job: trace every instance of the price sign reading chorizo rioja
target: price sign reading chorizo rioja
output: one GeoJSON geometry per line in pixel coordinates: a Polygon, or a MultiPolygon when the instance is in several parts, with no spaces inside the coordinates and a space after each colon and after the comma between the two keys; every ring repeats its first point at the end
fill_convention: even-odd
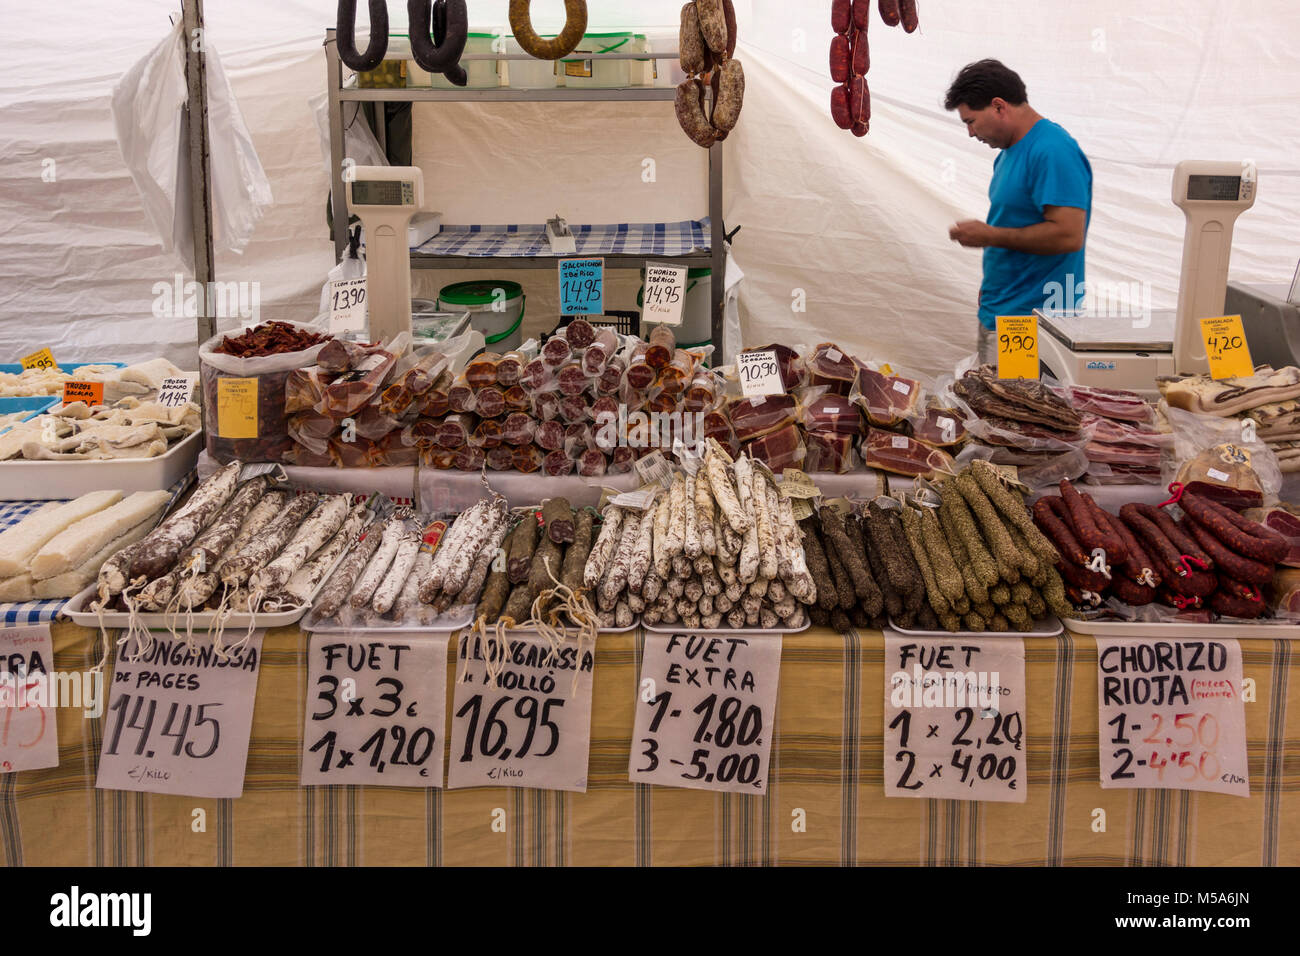
{"type": "Polygon", "coordinates": [[[483,786],[508,786],[586,792],[595,648],[567,642],[556,652],[542,636],[517,636],[510,639],[504,650],[495,638],[462,632],[458,639],[459,673],[455,686],[448,778],[448,789],[483,786]]]}
{"type": "Polygon", "coordinates": [[[1097,639],[1101,788],[1156,788],[1202,790],[1249,797],[1244,704],[1241,698],[1242,664],[1240,645],[1236,640],[1146,640],[1101,637],[1097,639]]]}
{"type": "Polygon", "coordinates": [[[749,636],[646,633],[628,777],[636,783],[754,794],[766,793],[779,680],[782,639],[780,635],[749,636]]]}

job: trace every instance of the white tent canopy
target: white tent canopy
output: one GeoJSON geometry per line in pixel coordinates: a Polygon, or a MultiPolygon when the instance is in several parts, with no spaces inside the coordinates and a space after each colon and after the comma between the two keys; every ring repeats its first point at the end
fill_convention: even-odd
{"type": "MultiPolygon", "coordinates": [[[[1237,225],[1231,275],[1248,282],[1288,282],[1300,253],[1300,136],[1294,118],[1300,95],[1300,8],[1287,0],[1130,4],[1109,0],[997,5],[931,0],[921,5],[921,31],[910,36],[872,23],[872,134],[861,140],[833,126],[828,109],[829,2],[737,1],[748,93],[740,125],[725,144],[725,221],[742,228],[732,250],[747,276],[740,299],[744,336],[750,343],[835,341],[855,352],[923,372],[941,372],[972,347],[980,255],[950,243],[946,227],[957,218],[983,218],[993,155],[941,107],[944,90],[961,64],[990,55],[1023,75],[1034,107],[1072,132],[1091,159],[1095,177],[1093,215],[1087,250],[1089,283],[1138,283],[1156,309],[1174,307],[1183,220],[1168,198],[1172,166],[1182,158],[1251,159],[1259,165],[1258,201],[1237,225]]],[[[94,6],[89,34],[84,3],[50,0],[37,9],[13,3],[0,7],[0,32],[7,39],[0,77],[0,208],[4,211],[0,267],[0,354],[11,360],[48,344],[57,357],[139,359],[163,352],[193,367],[195,321],[155,315],[159,289],[190,273],[187,263],[162,253],[116,145],[108,103],[116,79],[160,41],[180,7],[176,0],[107,0],[94,6]]],[[[674,220],[707,214],[703,153],[677,131],[670,105],[417,105],[414,160],[424,168],[429,202],[452,222],[533,222],[558,211],[574,222],[674,220]],[[656,159],[656,182],[641,180],[644,158],[656,159]]],[[[219,53],[271,184],[274,201],[243,254],[217,256],[217,280],[255,283],[261,319],[311,316],[334,253],[324,218],[328,181],[309,100],[325,89],[323,33],[336,17],[333,0],[207,0],[208,43],[219,53]]],[[[644,27],[659,48],[673,48],[680,2],[591,2],[591,28],[644,27]]],[[[533,321],[554,310],[553,274],[501,271],[526,284],[533,321]]],[[[505,25],[505,0],[470,3],[472,27],[505,25]]],[[[610,305],[630,308],[637,282],[632,274],[610,285],[610,305]]],[[[538,29],[559,24],[562,2],[534,2],[538,29]]],[[[417,294],[432,294],[456,273],[417,275],[417,294]]],[[[390,28],[405,33],[405,3],[390,2],[390,28]]]]}

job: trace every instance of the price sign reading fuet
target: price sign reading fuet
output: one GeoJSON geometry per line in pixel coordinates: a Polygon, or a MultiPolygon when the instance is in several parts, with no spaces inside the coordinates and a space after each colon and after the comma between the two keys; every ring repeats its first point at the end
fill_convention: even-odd
{"type": "Polygon", "coordinates": [[[642,322],[676,326],[681,325],[688,273],[688,268],[669,264],[646,262],[642,318],[642,322]]]}
{"type": "Polygon", "coordinates": [[[194,383],[192,379],[175,377],[164,379],[160,386],[157,399],[159,404],[167,408],[179,408],[187,404],[191,399],[194,383]]]}
{"type": "Polygon", "coordinates": [[[449,635],[403,635],[403,640],[388,639],[375,635],[343,636],[316,634],[309,642],[308,687],[300,780],[302,786],[331,784],[442,787],[444,757],[443,733],[446,704],[446,664],[449,635]]]}
{"type": "Polygon", "coordinates": [[[1040,373],[1039,364],[1037,316],[998,316],[996,330],[998,350],[998,377],[1002,379],[1015,378],[1037,379],[1040,373]]]}
{"type": "Polygon", "coordinates": [[[1019,639],[974,640],[914,639],[885,631],[884,774],[886,796],[1008,802],[1026,802],[1024,643],[1019,639]]]}
{"type": "Polygon", "coordinates": [[[567,643],[554,653],[548,641],[539,636],[516,636],[504,647],[494,638],[462,631],[458,643],[460,673],[454,691],[448,788],[503,786],[586,792],[595,647],[567,643]]]}
{"type": "Polygon", "coordinates": [[[56,368],[57,364],[50,349],[47,347],[23,357],[20,361],[23,369],[56,368]]]}
{"type": "Polygon", "coordinates": [[[368,318],[366,297],[367,285],[366,277],[332,280],[330,284],[330,307],[329,326],[330,332],[336,334],[352,331],[366,330],[368,318]]]}
{"type": "Polygon", "coordinates": [[[603,314],[603,258],[561,260],[559,266],[560,315],[603,314]]]}
{"type": "Polygon", "coordinates": [[[746,397],[759,397],[784,394],[785,390],[776,354],[774,350],[739,353],[737,369],[743,394],[746,397]]]}
{"type": "Polygon", "coordinates": [[[1206,348],[1211,377],[1216,380],[1235,377],[1248,377],[1254,374],[1254,368],[1240,315],[1200,319],[1202,335],[1206,348]]]}
{"type": "Polygon", "coordinates": [[[118,656],[112,678],[109,703],[103,719],[103,745],[96,783],[98,789],[140,791],[212,798],[237,798],[242,795],[251,729],[253,708],[265,629],[257,629],[245,645],[218,657],[211,643],[202,643],[193,651],[184,642],[155,632],[152,645],[135,662],[118,656]]]}
{"type": "Polygon", "coordinates": [[[766,794],[779,679],[782,638],[779,634],[747,636],[646,633],[629,768],[630,781],[665,786],[755,794],[766,794]]]}
{"type": "Polygon", "coordinates": [[[1242,700],[1242,659],[1237,640],[1148,640],[1097,637],[1101,788],[1154,788],[1200,790],[1249,797],[1244,704],[1242,700]]]}
{"type": "Polygon", "coordinates": [[[256,439],[258,435],[258,378],[234,378],[222,377],[217,380],[217,431],[219,437],[227,439],[256,439]]]}
{"type": "MultiPolygon", "coordinates": [[[[0,773],[55,767],[59,761],[54,693],[57,689],[50,673],[53,663],[53,650],[50,625],[46,624],[10,627],[0,630],[0,773]]],[[[80,702],[90,713],[93,693],[102,685],[91,683],[88,674],[80,674],[78,685],[84,698],[80,702]]]]}

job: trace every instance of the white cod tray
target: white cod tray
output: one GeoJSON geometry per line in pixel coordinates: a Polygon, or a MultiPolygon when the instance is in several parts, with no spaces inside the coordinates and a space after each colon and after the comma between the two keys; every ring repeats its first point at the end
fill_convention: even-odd
{"type": "Polygon", "coordinates": [[[1191,638],[1204,637],[1300,640],[1300,623],[1277,621],[1250,621],[1221,623],[1171,622],[1138,622],[1114,620],[1101,620],[1091,621],[1066,618],[1063,623],[1071,632],[1095,637],[1170,638],[1191,638]]]}
{"type": "Polygon", "coordinates": [[[1063,622],[1053,615],[1033,622],[1033,627],[1027,631],[1010,630],[1001,632],[960,630],[953,633],[944,629],[934,630],[906,629],[898,626],[891,618],[890,629],[900,634],[912,637],[937,637],[952,638],[957,637],[996,638],[1051,637],[1060,636],[1064,630],[1063,622]]]}
{"type": "Polygon", "coordinates": [[[644,625],[645,629],[650,632],[662,634],[683,634],[707,636],[743,636],[766,635],[786,635],[800,633],[807,630],[811,626],[811,621],[805,621],[804,625],[796,628],[716,628],[712,629],[698,628],[693,629],[680,626],[644,625]]]}
{"type": "MultiPolygon", "coordinates": [[[[81,626],[96,628],[102,625],[107,628],[128,628],[131,624],[131,614],[119,611],[106,611],[101,615],[90,609],[90,605],[97,597],[96,586],[92,585],[70,600],[63,610],[64,614],[81,626]]],[[[310,609],[308,605],[281,611],[231,612],[223,619],[226,631],[251,627],[263,628],[286,626],[296,622],[310,609]]],[[[183,613],[140,612],[134,617],[137,624],[151,630],[184,630],[187,626],[187,615],[183,613]]],[[[195,633],[216,629],[218,616],[214,611],[195,612],[189,619],[195,633]]]]}
{"type": "Polygon", "coordinates": [[[39,461],[13,460],[0,462],[0,500],[40,500],[71,499],[95,490],[120,489],[127,493],[167,489],[194,468],[204,438],[201,428],[174,445],[163,455],[151,458],[74,461],[39,461]]]}
{"type": "Polygon", "coordinates": [[[420,623],[388,620],[377,616],[348,625],[343,624],[335,616],[322,620],[314,619],[314,611],[306,615],[302,622],[303,629],[313,633],[341,633],[376,632],[399,633],[405,632],[436,633],[451,633],[472,625],[474,605],[454,605],[430,623],[420,623]]]}

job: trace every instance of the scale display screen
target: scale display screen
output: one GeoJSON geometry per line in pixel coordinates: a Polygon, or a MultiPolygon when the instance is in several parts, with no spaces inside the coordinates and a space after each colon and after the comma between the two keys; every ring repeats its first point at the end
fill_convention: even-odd
{"type": "Polygon", "coordinates": [[[1240,195],[1241,183],[1241,176],[1211,175],[1194,175],[1188,176],[1187,196],[1188,200],[1209,201],[1237,201],[1240,195]]]}
{"type": "Polygon", "coordinates": [[[384,206],[410,205],[414,203],[414,191],[411,183],[402,181],[363,181],[359,180],[352,183],[352,201],[353,205],[384,206]]]}

